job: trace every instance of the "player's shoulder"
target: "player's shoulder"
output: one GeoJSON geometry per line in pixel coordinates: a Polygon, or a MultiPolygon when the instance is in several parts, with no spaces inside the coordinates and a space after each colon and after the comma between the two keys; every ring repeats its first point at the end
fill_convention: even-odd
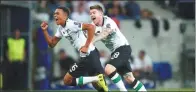
{"type": "Polygon", "coordinates": [[[104,16],[104,21],[105,19],[106,24],[115,22],[113,20],[113,19],[107,16],[104,16]]]}
{"type": "Polygon", "coordinates": [[[75,21],[71,19],[67,19],[66,24],[66,26],[67,28],[72,27],[75,21]]]}
{"type": "Polygon", "coordinates": [[[71,19],[68,19],[66,23],[66,27],[69,28],[74,28],[74,26],[81,26],[82,23],[79,22],[71,19]]]}
{"type": "Polygon", "coordinates": [[[104,17],[103,15],[104,19],[109,19],[110,17],[109,18],[106,14],[104,17]]]}
{"type": "Polygon", "coordinates": [[[111,26],[115,26],[115,22],[113,21],[114,20],[107,16],[104,16],[104,24],[107,28],[111,28],[111,26]]]}
{"type": "Polygon", "coordinates": [[[110,17],[106,16],[104,16],[104,20],[108,21],[112,21],[112,19],[110,17]]]}

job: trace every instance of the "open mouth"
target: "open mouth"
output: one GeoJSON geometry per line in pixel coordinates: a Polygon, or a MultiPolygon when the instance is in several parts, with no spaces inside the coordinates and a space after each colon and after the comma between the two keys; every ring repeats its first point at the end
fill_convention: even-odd
{"type": "Polygon", "coordinates": [[[54,19],[57,21],[58,21],[58,19],[54,19]]]}
{"type": "Polygon", "coordinates": [[[97,18],[92,18],[92,20],[95,20],[97,18]]]}

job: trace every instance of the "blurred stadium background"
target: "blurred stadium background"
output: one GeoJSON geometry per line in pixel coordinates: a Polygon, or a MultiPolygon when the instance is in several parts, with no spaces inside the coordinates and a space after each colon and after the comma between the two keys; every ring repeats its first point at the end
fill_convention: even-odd
{"type": "MultiPolygon", "coordinates": [[[[82,1],[60,0],[61,1],[49,0],[27,1],[0,1],[0,19],[1,23],[0,30],[0,82],[0,89],[3,90],[94,90],[90,84],[82,87],[71,87],[63,86],[62,78],[71,64],[74,62],[78,62],[78,56],[77,52],[66,39],[61,40],[54,49],[49,48],[43,36],[40,26],[41,21],[47,21],[49,24],[49,31],[52,36],[56,31],[56,26],[53,17],[54,10],[59,6],[64,6],[69,7],[72,13],[70,17],[72,19],[82,22],[90,23],[90,19],[88,15],[88,9],[90,5],[98,4],[104,7],[105,14],[113,19],[117,24],[130,43],[133,50],[130,60],[134,75],[144,83],[145,87],[151,90],[173,91],[174,90],[182,91],[195,90],[195,0],[160,0],[142,1],[138,0],[122,1],[94,0],[96,1],[82,1]],[[137,56],[142,54],[143,59],[137,56]],[[146,66],[148,69],[143,70],[146,66]],[[145,51],[145,55],[141,53],[145,51]]],[[[100,52],[102,65],[104,65],[110,55],[109,51],[100,41],[96,45],[100,52]]],[[[107,84],[111,90],[116,90],[116,88],[108,79],[107,84]]],[[[132,89],[127,85],[126,83],[127,88],[132,89]]]]}

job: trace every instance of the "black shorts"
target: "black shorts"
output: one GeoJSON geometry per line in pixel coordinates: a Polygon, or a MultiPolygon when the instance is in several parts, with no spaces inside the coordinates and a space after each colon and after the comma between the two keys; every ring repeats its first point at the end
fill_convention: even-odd
{"type": "Polygon", "coordinates": [[[117,70],[117,72],[121,75],[123,75],[127,73],[132,71],[129,60],[131,56],[131,51],[132,51],[130,46],[128,45],[124,45],[126,46],[122,46],[118,48],[111,54],[111,58],[109,62],[107,63],[113,65],[117,70]]]}
{"type": "Polygon", "coordinates": [[[72,66],[69,70],[69,72],[68,70],[69,74],[76,78],[81,76],[85,76],[87,73],[89,76],[93,76],[101,73],[102,75],[104,72],[104,71],[100,61],[100,57],[99,52],[95,47],[95,50],[91,51],[89,55],[90,56],[84,57],[82,57],[80,58],[80,62],[78,63],[76,63],[73,65],[72,66]]]}

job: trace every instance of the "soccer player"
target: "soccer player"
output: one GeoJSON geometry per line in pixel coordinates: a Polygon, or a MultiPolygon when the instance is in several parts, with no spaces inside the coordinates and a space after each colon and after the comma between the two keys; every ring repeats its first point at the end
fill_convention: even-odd
{"type": "Polygon", "coordinates": [[[101,63],[99,59],[99,53],[95,46],[92,44],[92,40],[94,36],[95,29],[94,25],[90,24],[80,23],[72,20],[68,18],[69,14],[69,9],[65,7],[59,7],[55,10],[54,17],[57,25],[59,25],[56,32],[55,36],[51,37],[49,35],[47,31],[48,25],[45,21],[41,25],[42,30],[45,38],[50,47],[55,47],[55,46],[60,40],[63,37],[67,38],[71,43],[80,53],[81,60],[79,63],[75,63],[66,74],[64,77],[64,84],[70,86],[75,86],[79,85],[80,86],[89,83],[95,83],[92,85],[102,87],[102,90],[107,91],[108,91],[108,89],[105,83],[103,75],[104,71],[104,70],[101,65],[101,63]],[[83,32],[85,32],[82,30],[86,30],[88,34],[86,38],[83,32]],[[84,76],[87,72],[89,74],[88,78],[87,75],[85,78],[84,76]]]}
{"type": "Polygon", "coordinates": [[[96,35],[94,39],[93,43],[99,40],[101,40],[110,51],[112,52],[110,61],[105,67],[105,72],[108,76],[116,85],[119,89],[121,91],[127,91],[127,89],[125,87],[120,75],[122,75],[126,81],[128,83],[129,83],[132,88],[137,91],[146,91],[146,90],[143,84],[139,81],[134,78],[128,59],[130,58],[131,54],[131,48],[127,40],[123,34],[120,31],[116,24],[112,19],[108,17],[103,15],[103,10],[99,5],[95,5],[90,7],[90,16],[93,22],[93,23],[97,28],[95,34],[96,35]],[[106,29],[107,30],[102,30],[102,29],[106,29]]]}

